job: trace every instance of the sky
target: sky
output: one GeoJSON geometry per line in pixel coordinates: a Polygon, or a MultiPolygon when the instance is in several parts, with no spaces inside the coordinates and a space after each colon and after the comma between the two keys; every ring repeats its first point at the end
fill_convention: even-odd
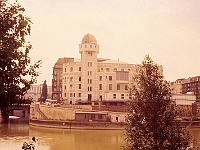
{"type": "Polygon", "coordinates": [[[80,58],[79,45],[84,35],[89,33],[95,36],[100,47],[98,57],[107,58],[114,60],[118,60],[133,64],[140,64],[144,59],[145,55],[149,54],[155,63],[163,66],[163,71],[164,78],[168,81],[174,81],[180,78],[186,78],[200,75],[200,0],[141,0],[57,0],[17,0],[26,10],[25,14],[29,16],[33,23],[32,25],[31,36],[26,38],[33,46],[30,55],[32,62],[39,60],[43,60],[42,67],[39,69],[40,73],[37,84],[41,84],[45,80],[47,80],[47,85],[51,85],[53,67],[58,58],[69,57],[80,58]]]}

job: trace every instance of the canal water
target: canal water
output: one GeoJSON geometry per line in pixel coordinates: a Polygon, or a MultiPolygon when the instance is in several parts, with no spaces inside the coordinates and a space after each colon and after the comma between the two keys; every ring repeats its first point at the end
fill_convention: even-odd
{"type": "Polygon", "coordinates": [[[36,150],[116,150],[120,149],[121,144],[122,146],[124,135],[123,137],[124,131],[120,130],[80,130],[60,129],[48,128],[29,126],[27,121],[25,120],[15,119],[11,119],[9,124],[0,124],[0,150],[20,150],[22,146],[23,142],[28,141],[26,142],[30,142],[32,137],[34,136],[38,139],[38,143],[36,145],[36,150]]]}
{"type": "MultiPolygon", "coordinates": [[[[36,146],[36,150],[119,150],[121,145],[123,144],[124,135],[124,131],[120,130],[75,130],[63,129],[45,128],[39,127],[29,126],[27,120],[19,119],[11,119],[9,124],[0,124],[0,150],[20,150],[22,146],[23,142],[30,142],[32,137],[35,136],[38,140],[36,146]]],[[[194,137],[194,141],[195,145],[200,145],[200,128],[190,129],[190,134],[194,137]]]]}

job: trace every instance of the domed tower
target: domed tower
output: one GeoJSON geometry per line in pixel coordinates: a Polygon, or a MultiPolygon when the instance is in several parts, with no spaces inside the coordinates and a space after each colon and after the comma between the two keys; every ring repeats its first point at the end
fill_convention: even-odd
{"type": "Polygon", "coordinates": [[[99,46],[97,43],[97,41],[94,35],[87,33],[82,39],[81,45],[80,43],[79,46],[79,52],[81,55],[81,70],[82,74],[81,78],[82,86],[81,85],[82,92],[82,96],[81,94],[82,100],[87,101],[98,100],[97,91],[97,83],[96,85],[97,78],[96,73],[97,75],[97,55],[99,52],[99,46]]]}
{"type": "Polygon", "coordinates": [[[80,43],[79,46],[79,53],[83,54],[81,53],[83,52],[97,52],[98,55],[99,51],[99,44],[98,46],[97,41],[94,35],[87,33],[82,39],[81,45],[80,43]]]}

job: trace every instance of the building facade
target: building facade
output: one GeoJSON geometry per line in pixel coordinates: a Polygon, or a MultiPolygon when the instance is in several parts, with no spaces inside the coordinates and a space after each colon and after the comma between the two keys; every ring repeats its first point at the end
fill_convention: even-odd
{"type": "MultiPolygon", "coordinates": [[[[129,64],[125,62],[122,62],[118,60],[114,60],[99,58],[97,56],[99,52],[99,46],[95,37],[91,34],[87,34],[82,38],[82,42],[79,45],[79,52],[81,55],[81,59],[75,60],[68,62],[63,63],[62,78],[62,99],[69,104],[84,103],[90,103],[93,101],[107,101],[128,100],[129,98],[128,88],[132,83],[134,78],[134,74],[138,66],[137,64],[129,64]]],[[[162,74],[162,65],[160,68],[162,74]]],[[[54,91],[54,86],[53,89],[54,91]]]]}
{"type": "Polygon", "coordinates": [[[59,58],[55,64],[53,68],[53,74],[52,72],[53,77],[52,80],[52,96],[51,98],[55,100],[59,100],[58,101],[62,100],[62,76],[63,68],[63,64],[67,62],[74,62],[74,58],[69,58],[63,57],[65,58],[59,58]]]}
{"type": "Polygon", "coordinates": [[[187,79],[187,82],[182,85],[182,94],[185,94],[189,92],[192,93],[190,92],[194,93],[195,96],[196,94],[196,99],[200,99],[200,76],[195,76],[197,77],[191,77],[187,79]]]}
{"type": "MultiPolygon", "coordinates": [[[[36,101],[37,101],[39,100],[37,99],[41,97],[43,84],[39,84],[41,85],[31,85],[30,89],[28,90],[25,96],[27,98],[31,98],[36,101]]],[[[52,86],[47,86],[47,98],[51,98],[52,92],[52,86]]]]}
{"type": "Polygon", "coordinates": [[[177,81],[171,82],[172,93],[175,94],[184,94],[191,93],[195,95],[196,97],[196,99],[200,99],[200,76],[195,76],[197,77],[190,77],[187,79],[178,79],[176,80],[177,81]]]}

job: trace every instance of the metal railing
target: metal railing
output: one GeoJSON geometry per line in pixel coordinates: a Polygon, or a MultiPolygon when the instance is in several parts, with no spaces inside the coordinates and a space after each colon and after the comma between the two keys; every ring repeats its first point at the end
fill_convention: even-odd
{"type": "Polygon", "coordinates": [[[44,120],[48,120],[48,117],[40,110],[39,105],[40,104],[35,104],[35,109],[41,116],[44,120]]]}

